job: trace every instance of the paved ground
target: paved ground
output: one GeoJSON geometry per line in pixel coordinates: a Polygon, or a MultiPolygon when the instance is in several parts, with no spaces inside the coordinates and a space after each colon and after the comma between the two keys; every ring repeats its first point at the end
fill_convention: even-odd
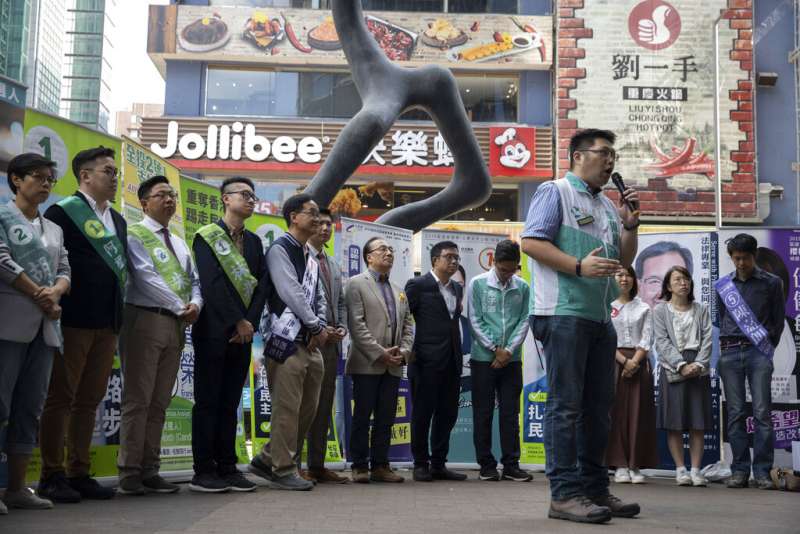
{"type": "Polygon", "coordinates": [[[776,534],[800,532],[800,495],[776,491],[730,490],[718,484],[705,488],[677,488],[672,480],[660,479],[643,486],[612,485],[612,492],[626,499],[637,499],[644,511],[638,519],[614,519],[609,526],[582,525],[547,519],[548,487],[543,474],[537,474],[533,483],[483,482],[476,479],[477,472],[469,471],[470,481],[457,483],[448,482],[361,485],[319,486],[311,492],[281,492],[262,487],[252,494],[201,495],[190,493],[185,484],[178,495],[134,497],[119,496],[113,501],[63,505],[49,511],[13,511],[7,516],[0,516],[0,533],[16,534],[31,533],[183,533],[246,533],[279,532],[392,533],[411,534],[422,533],[497,534],[511,532],[529,533],[604,532],[660,532],[776,534]]]}

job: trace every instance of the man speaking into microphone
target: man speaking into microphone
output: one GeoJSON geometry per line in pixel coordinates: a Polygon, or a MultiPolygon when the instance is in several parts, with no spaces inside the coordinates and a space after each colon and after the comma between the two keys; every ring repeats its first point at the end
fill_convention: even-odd
{"type": "Polygon", "coordinates": [[[604,459],[610,426],[610,409],[613,401],[616,334],[611,321],[611,302],[618,295],[613,275],[622,266],[629,267],[637,252],[639,217],[637,192],[626,187],[617,206],[601,191],[610,179],[618,156],[613,147],[616,135],[608,130],[586,129],[572,136],[569,147],[570,169],[563,178],[540,185],[532,200],[522,237],[522,250],[533,259],[531,282],[531,330],[543,345],[546,359],[548,391],[544,424],[544,440],[547,476],[550,480],[551,502],[548,517],[581,522],[598,523],[609,521],[612,516],[632,517],[640,513],[638,504],[623,502],[609,493],[608,471],[604,459]]]}

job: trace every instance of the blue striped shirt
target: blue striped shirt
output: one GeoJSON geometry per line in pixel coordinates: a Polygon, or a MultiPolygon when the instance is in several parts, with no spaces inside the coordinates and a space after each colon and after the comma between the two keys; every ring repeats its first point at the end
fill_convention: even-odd
{"type": "Polygon", "coordinates": [[[562,221],[561,199],[555,182],[549,181],[539,185],[533,196],[527,216],[524,229],[520,236],[522,238],[529,238],[542,239],[554,242],[562,221]]]}

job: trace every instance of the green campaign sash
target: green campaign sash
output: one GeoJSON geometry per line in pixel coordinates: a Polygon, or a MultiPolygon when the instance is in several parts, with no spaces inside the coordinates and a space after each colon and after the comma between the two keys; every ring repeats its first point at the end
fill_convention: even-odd
{"type": "Polygon", "coordinates": [[[86,237],[95,250],[106,263],[116,276],[120,285],[120,290],[124,295],[127,276],[127,265],[123,246],[119,239],[116,235],[109,233],[102,222],[84,200],[76,196],[68,196],[57,203],[86,237]]]}
{"type": "Polygon", "coordinates": [[[189,275],[182,267],[176,258],[153,232],[141,223],[137,223],[128,227],[128,232],[140,240],[149,254],[158,273],[173,292],[186,304],[191,300],[191,281],[189,275]]]}
{"type": "Polygon", "coordinates": [[[238,251],[225,231],[217,223],[211,223],[196,230],[210,247],[225,273],[237,291],[245,306],[249,307],[254,292],[258,282],[249,272],[249,268],[244,258],[238,251]]]}
{"type": "Polygon", "coordinates": [[[43,243],[31,224],[14,209],[5,205],[0,207],[0,240],[8,245],[14,261],[22,267],[27,275],[39,286],[52,287],[55,277],[50,257],[43,243]]]}

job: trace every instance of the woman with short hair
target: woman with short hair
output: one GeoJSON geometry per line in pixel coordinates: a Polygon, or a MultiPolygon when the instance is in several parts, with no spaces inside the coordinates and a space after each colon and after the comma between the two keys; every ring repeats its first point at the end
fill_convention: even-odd
{"type": "Polygon", "coordinates": [[[0,507],[0,514],[8,513],[7,508],[42,509],[52,508],[52,501],[38,497],[24,485],[26,469],[37,442],[39,420],[47,393],[55,349],[61,346],[62,338],[59,320],[61,313],[60,298],[70,288],[70,269],[60,227],[40,215],[39,206],[48,199],[56,180],[55,163],[35,153],[25,153],[11,159],[7,171],[9,187],[16,198],[0,208],[0,312],[4,319],[0,323],[0,428],[4,428],[5,439],[0,444],[8,459],[8,487],[0,507]]]}

